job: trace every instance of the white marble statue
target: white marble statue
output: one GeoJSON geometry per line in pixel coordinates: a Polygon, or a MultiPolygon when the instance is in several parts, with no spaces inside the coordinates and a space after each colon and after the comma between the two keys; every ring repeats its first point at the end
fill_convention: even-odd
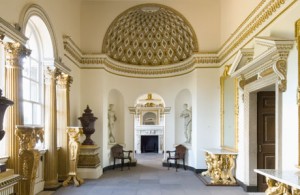
{"type": "Polygon", "coordinates": [[[109,104],[108,115],[108,121],[109,137],[109,143],[113,143],[117,142],[115,140],[114,134],[113,136],[113,131],[115,126],[115,122],[117,119],[117,118],[114,111],[113,110],[114,104],[109,104]]]}
{"type": "Polygon", "coordinates": [[[184,118],[184,131],[186,140],[185,143],[191,143],[192,124],[192,112],[191,107],[189,110],[188,105],[189,104],[184,104],[184,110],[181,112],[180,117],[184,118]]]}

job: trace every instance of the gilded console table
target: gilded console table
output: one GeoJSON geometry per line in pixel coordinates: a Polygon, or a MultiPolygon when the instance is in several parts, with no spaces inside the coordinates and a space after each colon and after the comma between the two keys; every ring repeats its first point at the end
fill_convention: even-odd
{"type": "Polygon", "coordinates": [[[266,182],[268,186],[267,191],[266,189],[265,194],[270,195],[300,195],[300,183],[299,176],[300,178],[300,173],[295,171],[287,171],[271,169],[254,169],[255,172],[262,175],[266,177],[266,182]]]}
{"type": "Polygon", "coordinates": [[[207,171],[203,172],[199,175],[200,179],[207,185],[237,185],[236,179],[234,178],[235,172],[235,163],[237,155],[237,153],[222,149],[212,148],[210,149],[204,149],[205,153],[205,158],[207,166],[207,171]]]}

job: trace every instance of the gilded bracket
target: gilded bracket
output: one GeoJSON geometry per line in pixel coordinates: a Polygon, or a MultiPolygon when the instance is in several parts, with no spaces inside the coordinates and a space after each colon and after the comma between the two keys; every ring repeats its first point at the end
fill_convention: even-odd
{"type": "Polygon", "coordinates": [[[281,92],[285,92],[286,90],[286,86],[287,82],[286,78],[287,70],[287,65],[286,60],[279,60],[273,65],[273,69],[276,74],[278,77],[279,78],[278,83],[278,87],[280,91],[281,92]]]}

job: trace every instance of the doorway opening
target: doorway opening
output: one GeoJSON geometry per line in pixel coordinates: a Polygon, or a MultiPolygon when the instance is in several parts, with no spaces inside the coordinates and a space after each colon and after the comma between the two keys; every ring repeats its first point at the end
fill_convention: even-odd
{"type": "MultiPolygon", "coordinates": [[[[275,143],[276,139],[275,130],[275,119],[276,121],[275,112],[275,91],[262,91],[257,93],[257,169],[275,169],[275,158],[276,160],[275,151],[275,143]]],[[[258,173],[257,179],[258,189],[260,192],[264,192],[267,188],[265,177],[259,174],[258,173]]]]}

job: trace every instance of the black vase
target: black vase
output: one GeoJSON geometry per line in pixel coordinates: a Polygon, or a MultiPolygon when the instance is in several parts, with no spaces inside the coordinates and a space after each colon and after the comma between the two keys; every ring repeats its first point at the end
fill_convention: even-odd
{"type": "Polygon", "coordinates": [[[0,88],[0,141],[2,140],[5,134],[5,131],[3,129],[3,121],[5,112],[8,106],[13,105],[13,101],[10,100],[4,97],[2,97],[2,91],[0,88]]]}
{"type": "Polygon", "coordinates": [[[82,145],[94,145],[94,141],[91,139],[91,135],[95,132],[94,125],[94,123],[97,118],[98,117],[94,117],[94,116],[91,109],[90,109],[88,105],[87,104],[87,108],[84,111],[84,112],[81,117],[77,118],[81,121],[81,124],[83,129],[83,133],[86,137],[87,138],[83,141],[82,145]]]}

